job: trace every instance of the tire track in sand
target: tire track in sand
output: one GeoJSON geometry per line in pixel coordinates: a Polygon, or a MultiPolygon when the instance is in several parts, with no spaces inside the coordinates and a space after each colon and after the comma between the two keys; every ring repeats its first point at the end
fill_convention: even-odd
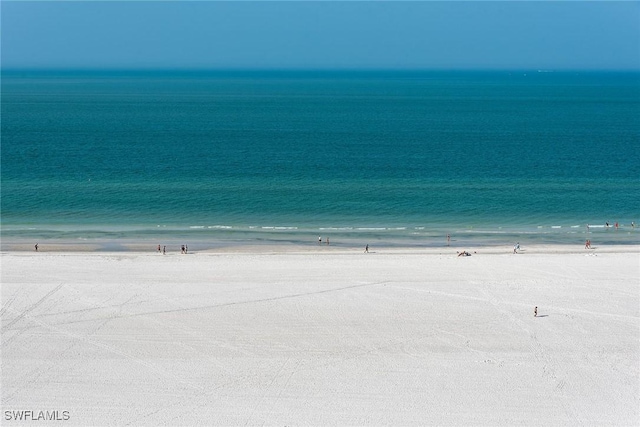
{"type": "MultiPolygon", "coordinates": [[[[50,291],[39,300],[33,304],[23,311],[11,321],[7,324],[2,326],[2,332],[5,332],[15,324],[26,316],[32,311],[42,304],[46,300],[62,288],[64,284],[61,284],[56,287],[50,291]]],[[[6,307],[2,314],[4,314],[8,311],[16,311],[6,307]]]]}

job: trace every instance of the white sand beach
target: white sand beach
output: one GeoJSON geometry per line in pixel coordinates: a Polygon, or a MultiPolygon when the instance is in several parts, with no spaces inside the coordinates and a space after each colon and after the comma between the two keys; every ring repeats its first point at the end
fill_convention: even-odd
{"type": "Polygon", "coordinates": [[[640,248],[629,246],[588,249],[559,246],[530,247],[515,256],[508,248],[466,248],[473,256],[456,257],[456,248],[421,249],[356,249],[312,247],[301,250],[263,247],[219,252],[176,253],[47,251],[44,244],[39,252],[14,251],[2,253],[1,321],[2,325],[2,425],[213,425],[326,426],[330,425],[627,426],[640,425],[640,248]],[[39,411],[53,412],[65,421],[28,421],[43,414],[39,411]]]}

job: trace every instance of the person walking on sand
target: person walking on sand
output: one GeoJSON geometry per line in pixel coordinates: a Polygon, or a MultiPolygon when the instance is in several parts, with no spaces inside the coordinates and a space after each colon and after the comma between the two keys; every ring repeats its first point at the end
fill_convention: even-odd
{"type": "Polygon", "coordinates": [[[534,308],[534,317],[537,317],[538,312],[538,308],[536,305],[534,308]]]}
{"type": "Polygon", "coordinates": [[[368,243],[365,247],[365,248],[364,252],[367,253],[369,252],[369,248],[368,243]]]}
{"type": "Polygon", "coordinates": [[[37,253],[38,249],[38,243],[36,243],[34,247],[35,247],[35,250],[37,253]]]}

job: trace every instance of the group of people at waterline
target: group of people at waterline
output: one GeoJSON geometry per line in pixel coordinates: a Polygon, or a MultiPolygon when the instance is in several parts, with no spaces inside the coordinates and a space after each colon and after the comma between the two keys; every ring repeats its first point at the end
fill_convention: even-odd
{"type": "MultiPolygon", "coordinates": [[[[613,225],[606,221],[604,226],[606,229],[610,229],[612,226],[617,230],[621,227],[619,223],[616,221],[613,225]]],[[[635,223],[633,220],[630,224],[631,228],[634,229],[635,229],[635,223]]],[[[586,228],[589,232],[590,228],[590,224],[586,224],[586,228]]]]}
{"type": "MultiPolygon", "coordinates": [[[[161,247],[160,243],[157,247],[157,252],[159,253],[166,254],[166,245],[161,247]]],[[[185,243],[185,245],[181,245],[181,253],[183,254],[187,254],[188,252],[188,247],[185,243]]]]}

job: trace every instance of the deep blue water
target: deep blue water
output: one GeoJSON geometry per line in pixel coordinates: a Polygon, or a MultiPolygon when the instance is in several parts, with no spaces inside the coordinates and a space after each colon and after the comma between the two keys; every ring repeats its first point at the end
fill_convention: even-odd
{"type": "Polygon", "coordinates": [[[631,223],[640,221],[640,73],[438,72],[2,72],[2,235],[6,238],[163,238],[258,241],[269,240],[314,241],[322,234],[338,242],[373,240],[381,243],[440,244],[448,232],[461,239],[583,242],[587,223],[602,242],[639,243],[631,223]],[[618,231],[601,227],[605,222],[621,224],[618,231]]]}

